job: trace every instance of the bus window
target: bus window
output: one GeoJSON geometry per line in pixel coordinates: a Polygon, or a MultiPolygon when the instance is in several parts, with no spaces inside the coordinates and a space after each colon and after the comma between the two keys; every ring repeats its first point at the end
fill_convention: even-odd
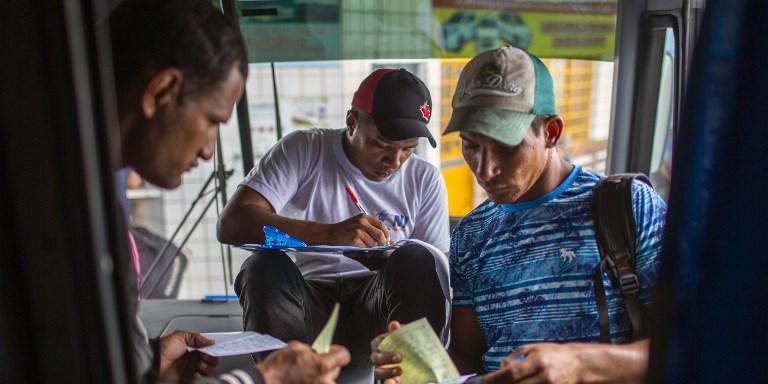
{"type": "MultiPolygon", "coordinates": [[[[463,217],[486,198],[463,159],[458,134],[440,136],[451,117],[451,101],[461,69],[470,58],[484,50],[509,45],[525,48],[542,58],[553,76],[558,112],[566,122],[560,150],[575,164],[601,172],[606,170],[606,150],[610,128],[617,3],[613,1],[589,2],[461,2],[452,0],[371,2],[359,1],[318,0],[289,3],[274,1],[237,1],[235,9],[248,49],[250,72],[246,85],[247,109],[252,145],[250,150],[256,163],[278,140],[278,127],[282,135],[309,128],[343,128],[352,97],[361,80],[374,70],[382,67],[405,68],[421,78],[430,89],[433,107],[429,128],[439,144],[435,150],[423,139],[415,153],[440,168],[448,190],[449,214],[456,219],[463,217]]],[[[207,293],[222,293],[248,253],[233,247],[223,269],[220,245],[215,238],[218,202],[206,212],[182,249],[188,261],[177,290],[179,298],[198,298],[207,293]]],[[[166,237],[170,237],[214,170],[215,164],[206,162],[186,175],[184,184],[175,191],[148,191],[133,194],[134,220],[166,237]]],[[[231,195],[248,170],[242,170],[243,150],[240,146],[237,118],[220,128],[223,167],[232,172],[225,189],[231,195]]],[[[193,220],[188,220],[181,230],[182,235],[192,228],[193,220]]],[[[196,207],[191,217],[199,216],[203,207],[196,207]]],[[[211,196],[212,184],[205,197],[211,196]]]]}
{"type": "Polygon", "coordinates": [[[651,155],[650,176],[654,186],[661,196],[668,200],[669,196],[669,187],[671,180],[672,157],[674,138],[674,104],[675,64],[676,57],[674,32],[672,28],[668,28],[666,32],[662,65],[657,113],[656,117],[651,155]]]}

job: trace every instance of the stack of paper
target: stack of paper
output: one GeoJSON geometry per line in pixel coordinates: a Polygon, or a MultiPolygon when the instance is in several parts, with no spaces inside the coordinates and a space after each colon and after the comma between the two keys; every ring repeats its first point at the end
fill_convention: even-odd
{"type": "Polygon", "coordinates": [[[444,382],[452,381],[460,378],[459,372],[452,361],[426,319],[423,318],[414,322],[410,323],[391,333],[380,343],[379,350],[386,352],[396,352],[402,355],[402,363],[398,366],[402,369],[401,384],[418,384],[444,382]]]}
{"type": "MultiPolygon", "coordinates": [[[[197,350],[211,356],[233,356],[280,349],[288,345],[280,340],[272,336],[249,331],[244,332],[232,332],[202,333],[206,338],[214,340],[215,344],[207,347],[198,348],[188,347],[189,351],[197,350]]],[[[339,303],[336,303],[328,320],[322,331],[317,337],[312,347],[317,353],[327,353],[330,349],[334,333],[338,320],[340,307],[339,303]]]]}
{"type": "Polygon", "coordinates": [[[255,332],[248,331],[244,332],[202,333],[202,335],[215,341],[215,344],[207,347],[199,348],[188,347],[188,350],[197,350],[211,356],[235,356],[279,349],[285,347],[285,343],[269,335],[260,334],[255,332]]]}

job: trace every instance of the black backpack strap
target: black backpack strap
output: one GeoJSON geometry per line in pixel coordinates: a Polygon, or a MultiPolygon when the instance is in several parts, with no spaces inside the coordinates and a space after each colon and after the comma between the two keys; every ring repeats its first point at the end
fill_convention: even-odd
{"type": "Polygon", "coordinates": [[[607,177],[596,184],[593,191],[593,217],[597,242],[601,257],[601,261],[593,276],[600,323],[600,341],[610,343],[610,329],[605,289],[603,285],[602,274],[607,272],[614,286],[618,287],[622,294],[627,313],[632,326],[633,340],[642,339],[646,334],[645,319],[638,295],[640,286],[635,270],[636,240],[636,226],[633,212],[632,183],[636,179],[650,185],[647,178],[640,174],[620,174],[607,177]]]}

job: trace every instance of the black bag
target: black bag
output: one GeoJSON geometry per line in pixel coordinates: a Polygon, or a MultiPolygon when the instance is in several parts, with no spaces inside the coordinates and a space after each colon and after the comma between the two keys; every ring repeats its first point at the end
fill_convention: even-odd
{"type": "Polygon", "coordinates": [[[601,261],[593,276],[600,326],[600,342],[611,343],[610,330],[605,289],[602,277],[603,273],[607,273],[613,285],[619,288],[622,294],[625,307],[632,326],[633,341],[647,337],[647,319],[638,297],[640,286],[635,270],[636,242],[636,225],[633,212],[632,184],[635,179],[652,186],[647,177],[641,174],[617,174],[602,179],[594,187],[593,205],[592,209],[596,239],[601,257],[601,261]]]}

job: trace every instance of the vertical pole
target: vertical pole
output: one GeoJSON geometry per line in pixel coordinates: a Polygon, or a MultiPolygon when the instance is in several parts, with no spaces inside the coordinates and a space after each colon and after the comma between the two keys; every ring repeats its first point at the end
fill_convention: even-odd
{"type": "MultiPolygon", "coordinates": [[[[243,168],[243,175],[247,175],[254,166],[253,143],[252,145],[251,126],[249,116],[248,101],[246,88],[245,87],[237,105],[236,110],[241,147],[241,151],[243,168]]],[[[222,0],[222,7],[224,15],[231,18],[239,27],[238,16],[236,11],[235,0],[222,0]]],[[[226,177],[222,159],[219,157],[221,191],[222,197],[222,206],[226,205],[227,201],[226,186],[226,177]]],[[[227,245],[227,263],[229,274],[229,283],[233,284],[232,259],[231,248],[227,245]]],[[[219,135],[218,142],[221,143],[220,133],[216,133],[219,135]]],[[[221,147],[219,147],[219,153],[221,156],[221,147]]]]}
{"type": "Polygon", "coordinates": [[[282,138],[283,134],[282,130],[280,113],[278,92],[277,88],[276,79],[276,74],[274,62],[270,62],[272,79],[274,104],[276,120],[276,132],[278,142],[282,138]]]}
{"type": "MultiPolygon", "coordinates": [[[[241,146],[241,150],[243,166],[243,174],[246,175],[254,167],[254,159],[251,132],[251,126],[249,116],[247,93],[245,88],[237,105],[236,111],[238,122],[241,146]]],[[[235,0],[222,0],[222,7],[224,15],[231,18],[239,27],[238,16],[236,12],[235,0]]]]}

